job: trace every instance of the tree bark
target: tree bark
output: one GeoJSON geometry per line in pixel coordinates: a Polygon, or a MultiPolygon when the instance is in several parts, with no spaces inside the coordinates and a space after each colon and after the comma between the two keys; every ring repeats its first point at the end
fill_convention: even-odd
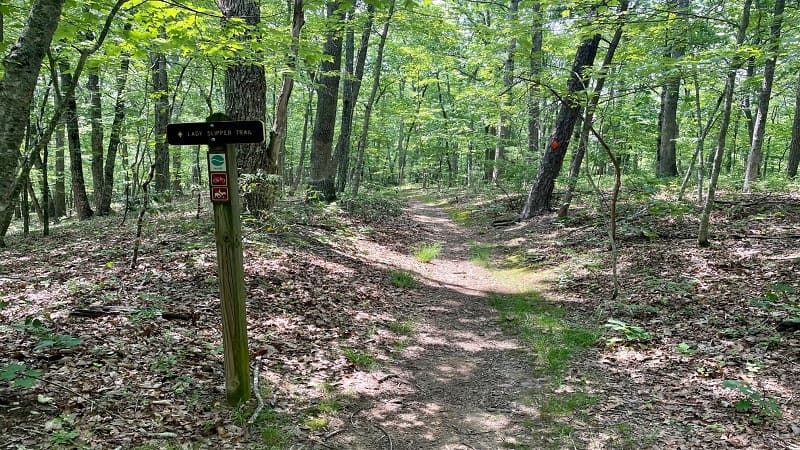
{"type": "Polygon", "coordinates": [[[580,168],[587,148],[589,135],[592,129],[594,113],[596,109],[609,72],[611,64],[617,48],[621,40],[623,32],[624,19],[621,15],[627,11],[628,5],[628,0],[622,0],[619,6],[620,22],[611,41],[610,41],[601,67],[600,74],[595,83],[594,89],[585,113],[578,145],[571,158],[566,190],[562,198],[562,203],[558,212],[558,217],[566,217],[568,212],[580,172],[580,168]]]}
{"type": "Polygon", "coordinates": [[[540,82],[543,63],[542,57],[543,31],[543,22],[540,1],[535,1],[532,6],[533,22],[531,31],[532,33],[532,44],[530,56],[530,63],[529,76],[532,84],[529,88],[528,101],[528,151],[531,162],[539,153],[539,146],[541,126],[540,117],[540,82]]]}
{"type": "Polygon", "coordinates": [[[331,153],[337,110],[341,62],[342,44],[342,39],[337,29],[342,19],[338,0],[327,1],[327,17],[333,21],[327,33],[324,48],[325,59],[322,63],[319,78],[318,99],[317,108],[312,135],[311,156],[311,167],[309,185],[309,191],[321,201],[330,202],[336,198],[331,153]]]}
{"type": "Polygon", "coordinates": [[[274,174],[278,174],[280,165],[279,163],[281,151],[284,145],[287,131],[287,120],[289,100],[294,86],[294,75],[299,48],[298,46],[301,29],[304,24],[304,0],[294,0],[292,26],[291,36],[292,40],[291,49],[291,53],[288,63],[288,70],[283,76],[283,82],[281,90],[276,103],[274,119],[267,148],[268,165],[267,173],[274,174]]]}
{"type": "Polygon", "coordinates": [[[686,14],[689,4],[689,0],[678,0],[669,5],[677,8],[677,26],[674,30],[674,34],[669,56],[674,66],[670,69],[675,72],[669,74],[663,89],[659,141],[656,169],[656,176],[663,177],[673,177],[678,175],[676,153],[676,142],[679,136],[679,131],[677,117],[680,85],[682,76],[677,66],[678,62],[684,57],[686,46],[684,29],[688,21],[686,14]]]}
{"type": "Polygon", "coordinates": [[[351,26],[346,37],[345,54],[345,67],[346,77],[343,83],[342,108],[342,116],[339,135],[334,153],[334,164],[337,168],[336,187],[337,192],[343,192],[346,186],[349,167],[350,142],[352,133],[352,126],[355,108],[363,78],[365,63],[368,50],[369,40],[372,30],[374,14],[374,4],[367,4],[367,19],[362,32],[357,58],[355,58],[354,31],[351,26]]]}
{"type": "MultiPolygon", "coordinates": [[[[698,235],[698,245],[704,247],[710,246],[709,233],[710,217],[714,204],[715,192],[722,163],[730,117],[737,71],[742,63],[741,58],[737,55],[728,70],[724,91],[723,111],[721,116],[719,133],[714,155],[706,200],[701,214],[698,235]]],[[[749,22],[752,0],[744,0],[741,22],[738,29],[736,51],[744,43],[749,22]]]]}
{"type": "MultiPolygon", "coordinates": [[[[0,82],[0,216],[4,215],[9,208],[13,208],[13,195],[16,173],[19,166],[19,150],[25,135],[25,127],[31,110],[33,95],[42,63],[60,18],[64,0],[37,0],[33,4],[25,26],[21,31],[17,42],[10,48],[3,61],[4,74],[0,82]]],[[[0,233],[0,245],[1,247],[4,233],[0,233]]]]}
{"type": "Polygon", "coordinates": [[[166,140],[166,130],[170,117],[170,106],[166,56],[162,53],[153,53],[151,57],[151,71],[153,94],[154,116],[153,129],[155,141],[155,168],[154,187],[156,192],[164,192],[170,189],[170,173],[169,146],[166,140]]]}
{"type": "Polygon", "coordinates": [[[116,89],[117,93],[114,110],[114,118],[112,124],[109,140],[104,169],[104,180],[102,198],[101,204],[98,210],[98,215],[106,215],[110,214],[113,189],[116,154],[117,154],[121,140],[123,127],[125,116],[125,105],[127,78],[130,62],[130,55],[124,53],[121,57],[120,66],[116,82],[116,89]]]}
{"type": "Polygon", "coordinates": [[[309,89],[309,95],[308,100],[306,103],[301,141],[300,152],[297,165],[296,174],[294,178],[294,182],[291,189],[291,193],[296,192],[303,179],[307,146],[308,131],[309,123],[311,119],[314,88],[309,89]]]}
{"type": "Polygon", "coordinates": [[[569,81],[567,86],[568,96],[562,99],[554,130],[550,137],[533,186],[529,194],[521,215],[522,220],[528,219],[538,214],[542,214],[549,211],[556,178],[561,170],[570,139],[581,110],[581,100],[577,98],[577,94],[584,91],[588,81],[587,68],[591,67],[594,62],[601,36],[596,34],[581,43],[576,52],[569,81]]]}
{"type": "MultiPolygon", "coordinates": [[[[512,37],[507,47],[506,58],[503,65],[503,77],[504,93],[500,107],[500,112],[498,122],[497,141],[495,147],[494,165],[492,173],[492,184],[498,184],[499,183],[504,164],[506,160],[506,155],[505,148],[511,136],[510,110],[513,106],[514,100],[511,94],[511,90],[514,84],[514,69],[515,63],[514,59],[517,45],[516,39],[512,37]]],[[[506,15],[506,26],[511,27],[517,19],[519,0],[509,0],[509,6],[506,15]]]]}
{"type": "Polygon", "coordinates": [[[780,44],[783,15],[786,0],[775,0],[768,44],[768,57],[765,63],[763,79],[759,97],[751,144],[744,178],[743,191],[749,193],[751,183],[758,178],[762,157],[762,152],[767,116],[780,44]]]}
{"type": "Polygon", "coordinates": [[[60,64],[61,78],[61,85],[65,93],[63,100],[65,104],[64,119],[67,129],[67,138],[70,160],[70,170],[74,207],[79,220],[85,220],[91,218],[94,213],[91,207],[86,191],[83,170],[80,139],[80,131],[79,127],[76,101],[74,93],[78,80],[74,78],[67,63],[63,62],[60,64]]]}
{"type": "Polygon", "coordinates": [[[102,102],[101,97],[99,67],[92,67],[89,71],[87,79],[87,86],[90,96],[90,101],[89,116],[91,127],[91,136],[90,140],[92,157],[91,168],[93,188],[93,197],[95,209],[99,213],[102,208],[102,195],[104,183],[103,148],[102,102]]]}
{"type": "Polygon", "coordinates": [[[796,87],[796,94],[794,114],[792,129],[792,134],[787,165],[787,177],[793,179],[797,176],[798,168],[800,164],[800,79],[799,77],[796,87]]]}
{"type": "MultiPolygon", "coordinates": [[[[266,78],[263,66],[256,64],[246,64],[238,63],[230,66],[226,70],[224,83],[225,99],[225,114],[232,120],[266,120],[266,78]]],[[[258,170],[267,171],[270,166],[266,143],[254,143],[237,145],[237,165],[239,169],[239,174],[256,174],[258,170]]],[[[241,19],[249,26],[254,26],[260,23],[260,7],[259,2],[248,0],[218,0],[218,6],[226,21],[235,18],[241,19]]],[[[245,40],[250,37],[246,34],[239,38],[245,40]]],[[[248,205],[252,204],[255,199],[248,199],[248,205]]]]}
{"type": "Polygon", "coordinates": [[[373,76],[373,82],[370,94],[365,107],[364,116],[364,120],[358,145],[358,151],[352,189],[353,195],[357,195],[360,187],[361,176],[370,123],[371,115],[374,104],[380,84],[380,79],[385,45],[389,30],[391,20],[394,12],[395,4],[395,0],[390,0],[389,9],[383,27],[378,47],[373,76]]]}
{"type": "MultiPolygon", "coordinates": [[[[55,178],[54,207],[55,205],[54,215],[57,219],[66,215],[66,197],[65,174],[65,125],[63,118],[58,120],[55,130],[55,178]]],[[[61,109],[60,103],[62,102],[60,95],[54,95],[54,108],[61,109]]]]}

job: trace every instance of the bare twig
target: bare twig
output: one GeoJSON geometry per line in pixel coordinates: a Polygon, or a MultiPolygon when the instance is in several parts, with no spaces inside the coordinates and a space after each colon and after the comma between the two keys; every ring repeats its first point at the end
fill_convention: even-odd
{"type": "Polygon", "coordinates": [[[254,394],[258,402],[257,406],[248,421],[249,426],[253,424],[264,407],[264,401],[261,395],[259,385],[259,376],[261,364],[261,359],[259,359],[255,365],[253,377],[253,386],[254,394]]]}
{"type": "Polygon", "coordinates": [[[381,431],[386,437],[388,441],[389,445],[389,450],[393,450],[393,441],[391,437],[387,431],[381,426],[378,424],[373,424],[373,426],[381,431]]]}

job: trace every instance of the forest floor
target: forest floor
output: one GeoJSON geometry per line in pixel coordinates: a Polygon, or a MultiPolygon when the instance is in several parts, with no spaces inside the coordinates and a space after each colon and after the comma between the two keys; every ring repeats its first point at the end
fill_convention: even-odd
{"type": "Polygon", "coordinates": [[[10,235],[0,261],[0,448],[418,449],[727,448],[800,449],[800,331],[779,326],[800,313],[800,195],[723,197],[714,216],[712,247],[699,249],[695,243],[697,209],[686,204],[660,200],[632,201],[621,206],[619,266],[620,294],[612,299],[611,258],[603,220],[589,208],[577,208],[568,221],[543,216],[524,223],[494,228],[490,221],[519,211],[519,198],[486,198],[444,191],[397,211],[390,201],[330,208],[282,204],[265,220],[245,219],[244,244],[250,354],[257,396],[241,407],[229,408],[224,401],[219,307],[212,220],[206,204],[198,218],[188,205],[162,204],[146,217],[138,265],[130,268],[135,224],[115,215],[82,223],[62,221],[49,237],[10,235]],[[420,262],[422,247],[441,250],[431,262],[420,262]]]}

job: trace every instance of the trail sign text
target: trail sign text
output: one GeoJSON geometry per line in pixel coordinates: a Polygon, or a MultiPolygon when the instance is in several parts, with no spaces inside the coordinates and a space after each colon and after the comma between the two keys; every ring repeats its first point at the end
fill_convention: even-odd
{"type": "Polygon", "coordinates": [[[265,135],[264,124],[260,121],[217,121],[213,122],[176,123],[167,125],[167,142],[172,145],[201,145],[224,144],[257,143],[264,142],[265,135]]]}

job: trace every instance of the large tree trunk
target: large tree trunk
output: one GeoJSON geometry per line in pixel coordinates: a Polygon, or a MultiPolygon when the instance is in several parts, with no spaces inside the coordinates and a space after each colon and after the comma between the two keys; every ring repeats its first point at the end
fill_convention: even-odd
{"type": "Polygon", "coordinates": [[[359,190],[362,170],[370,123],[371,114],[380,84],[380,79],[385,45],[389,30],[390,23],[394,12],[395,4],[395,0],[391,0],[381,35],[378,47],[373,76],[373,82],[370,94],[365,107],[364,116],[364,120],[358,145],[358,150],[352,188],[353,195],[357,195],[359,190]]]}
{"type": "Polygon", "coordinates": [[[751,183],[758,178],[759,170],[762,158],[762,152],[767,116],[780,43],[783,14],[786,0],[776,0],[774,7],[768,45],[768,57],[765,63],[763,80],[759,98],[750,149],[743,186],[743,192],[749,192],[751,183]]]}
{"type": "MultiPolygon", "coordinates": [[[[33,4],[25,26],[22,30],[16,44],[10,48],[3,62],[4,73],[0,83],[0,217],[9,209],[13,207],[13,195],[15,180],[19,162],[19,150],[25,135],[25,126],[29,117],[33,96],[42,62],[49,46],[60,18],[64,0],[37,0],[33,4]]],[[[4,234],[0,232],[0,246],[4,234]]]]}
{"type": "MultiPolygon", "coordinates": [[[[593,125],[593,117],[606,81],[608,73],[611,69],[610,66],[623,33],[624,18],[620,16],[620,22],[609,45],[600,70],[600,74],[595,83],[595,86],[587,108],[583,122],[579,141],[578,145],[571,158],[566,190],[562,198],[562,203],[558,212],[558,217],[566,217],[577,182],[580,173],[580,169],[587,148],[589,135],[593,125]]],[[[628,7],[628,0],[622,0],[619,6],[619,12],[624,13],[628,7]]]]}
{"type": "Polygon", "coordinates": [[[73,78],[72,72],[67,64],[62,62],[60,65],[62,89],[66,92],[63,99],[65,104],[64,119],[67,129],[67,140],[70,158],[70,170],[74,207],[79,220],[91,219],[94,213],[91,207],[86,191],[83,170],[80,139],[80,132],[78,120],[77,107],[74,91],[78,80],[73,78]]]}
{"type": "Polygon", "coordinates": [[[521,214],[521,219],[528,219],[538,214],[542,214],[549,211],[556,178],[561,170],[570,139],[581,110],[580,99],[576,98],[576,94],[583,91],[588,82],[587,69],[593,65],[601,35],[597,34],[583,41],[577,50],[567,88],[568,96],[562,99],[554,130],[550,137],[534,183],[521,214]]]}
{"type": "MultiPolygon", "coordinates": [[[[516,38],[512,37],[509,43],[507,47],[506,58],[503,65],[503,77],[504,93],[502,97],[498,122],[497,141],[495,146],[494,165],[492,175],[492,184],[498,184],[499,183],[504,164],[506,160],[506,153],[505,148],[511,136],[510,109],[513,107],[514,99],[511,92],[514,84],[514,68],[515,64],[514,60],[517,44],[516,38]]],[[[517,19],[519,0],[509,0],[509,6],[506,15],[506,27],[513,27],[517,19]]]]}
{"type": "MultiPolygon", "coordinates": [[[[742,62],[740,57],[736,57],[728,69],[724,90],[723,111],[720,120],[720,125],[717,143],[713,158],[712,169],[705,203],[701,214],[698,235],[698,246],[710,246],[709,235],[710,216],[714,205],[716,188],[722,163],[727,132],[730,121],[731,110],[737,70],[741,67],[742,62]]],[[[750,12],[752,0],[744,0],[742,16],[737,35],[737,50],[745,42],[746,30],[749,24],[750,12]]]]}
{"type": "Polygon", "coordinates": [[[100,211],[102,207],[102,195],[104,183],[103,148],[102,100],[101,99],[99,67],[93,67],[88,74],[87,87],[90,94],[90,101],[89,116],[91,127],[91,141],[90,139],[92,157],[91,168],[93,187],[93,198],[96,211],[100,211]]]}
{"type": "Polygon", "coordinates": [[[800,165],[800,79],[798,79],[796,87],[796,97],[794,115],[792,129],[792,134],[787,165],[787,174],[788,178],[793,179],[797,176],[798,169],[798,165],[800,165]]]}
{"type": "Polygon", "coordinates": [[[331,153],[337,110],[342,48],[342,40],[337,27],[341,22],[341,13],[337,11],[339,4],[337,0],[327,2],[327,17],[333,21],[327,34],[324,50],[325,59],[321,65],[319,81],[317,111],[312,135],[311,158],[311,166],[309,188],[312,194],[317,196],[318,200],[329,202],[336,198],[331,153]]]}
{"type": "Polygon", "coordinates": [[[151,69],[154,104],[154,121],[155,155],[155,192],[163,192],[169,190],[170,184],[170,173],[169,146],[166,140],[166,130],[170,117],[170,106],[166,56],[162,53],[153,53],[151,57],[151,69]]]}
{"type": "MultiPolygon", "coordinates": [[[[225,114],[232,120],[266,120],[266,78],[263,66],[255,64],[235,64],[228,67],[225,74],[224,88],[225,94],[225,114]]],[[[267,171],[270,166],[267,150],[266,143],[254,143],[237,145],[237,164],[240,174],[256,174],[259,170],[267,171]]],[[[260,23],[260,9],[259,2],[248,0],[219,0],[218,5],[225,19],[240,18],[249,26],[254,26],[260,23]]],[[[248,207],[260,208],[255,198],[247,198],[248,207]]],[[[239,38],[246,40],[249,36],[245,35],[239,38]]]]}
{"type": "Polygon", "coordinates": [[[350,142],[352,131],[352,125],[355,108],[362,82],[370,35],[371,36],[374,13],[374,4],[367,4],[367,19],[361,37],[357,59],[355,58],[354,37],[354,30],[350,27],[346,39],[345,71],[347,75],[343,83],[342,108],[342,116],[340,131],[335,150],[333,164],[337,167],[336,184],[336,192],[343,192],[346,186],[349,164],[350,142]]]}

